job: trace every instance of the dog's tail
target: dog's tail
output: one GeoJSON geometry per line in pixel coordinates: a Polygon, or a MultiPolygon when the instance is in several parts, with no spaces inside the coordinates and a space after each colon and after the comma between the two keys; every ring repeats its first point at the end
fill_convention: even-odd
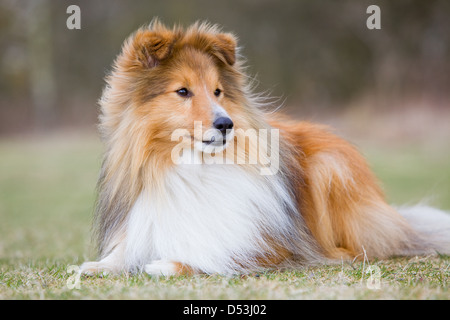
{"type": "Polygon", "coordinates": [[[421,237],[423,242],[416,254],[425,254],[434,252],[440,254],[450,254],[450,213],[445,212],[435,208],[424,205],[418,205],[411,207],[401,207],[396,209],[409,223],[413,228],[421,237]]]}

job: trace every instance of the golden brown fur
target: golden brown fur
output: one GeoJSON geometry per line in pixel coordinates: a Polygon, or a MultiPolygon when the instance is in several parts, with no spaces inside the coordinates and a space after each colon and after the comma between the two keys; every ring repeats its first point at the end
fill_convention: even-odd
{"type": "Polygon", "coordinates": [[[395,254],[399,254],[419,249],[417,241],[419,237],[402,216],[387,204],[375,177],[369,168],[365,160],[356,149],[347,142],[330,133],[326,127],[304,122],[294,124],[287,122],[271,122],[276,127],[280,128],[284,137],[297,152],[296,161],[298,166],[302,169],[302,183],[297,186],[299,201],[299,209],[314,237],[318,241],[326,256],[333,259],[345,258],[350,259],[361,255],[364,249],[369,257],[386,258],[395,254]]]}

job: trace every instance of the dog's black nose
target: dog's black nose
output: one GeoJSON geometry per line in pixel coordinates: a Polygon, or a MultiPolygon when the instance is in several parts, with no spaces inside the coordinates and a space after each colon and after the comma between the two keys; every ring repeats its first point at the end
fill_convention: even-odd
{"type": "Polygon", "coordinates": [[[234,124],[233,123],[231,119],[227,117],[221,117],[217,119],[216,119],[213,124],[214,128],[218,129],[224,135],[226,135],[227,131],[225,130],[230,130],[232,129],[234,124]]]}

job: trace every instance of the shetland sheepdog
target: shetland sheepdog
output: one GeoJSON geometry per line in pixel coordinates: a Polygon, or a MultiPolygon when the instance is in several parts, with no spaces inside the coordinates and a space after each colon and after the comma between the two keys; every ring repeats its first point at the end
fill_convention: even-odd
{"type": "Polygon", "coordinates": [[[450,216],[439,210],[424,206],[396,209],[387,204],[376,178],[361,155],[352,145],[331,133],[327,127],[306,122],[295,122],[275,112],[268,112],[258,95],[254,93],[238,50],[235,36],[207,23],[196,23],[187,28],[178,27],[168,28],[155,19],[149,26],[139,29],[125,41],[109,75],[100,102],[99,131],[106,147],[99,180],[94,226],[99,258],[94,262],[85,262],[81,269],[84,274],[134,272],[146,272],[152,275],[172,275],[205,273],[234,274],[266,269],[285,268],[339,261],[361,257],[384,259],[392,256],[450,252],[450,216]]]}

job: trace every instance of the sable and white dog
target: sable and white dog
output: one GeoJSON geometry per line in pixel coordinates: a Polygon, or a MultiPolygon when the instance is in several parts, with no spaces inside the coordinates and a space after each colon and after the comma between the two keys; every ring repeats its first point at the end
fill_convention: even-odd
{"type": "Polygon", "coordinates": [[[155,21],[147,28],[141,28],[126,40],[109,76],[101,99],[100,132],[106,147],[98,188],[99,192],[95,221],[95,231],[99,254],[99,262],[87,262],[82,265],[82,273],[110,272],[114,273],[143,271],[159,275],[206,273],[233,274],[268,268],[277,268],[355,258],[363,252],[370,258],[386,258],[396,255],[426,254],[432,252],[450,253],[450,216],[438,210],[427,207],[415,207],[398,211],[386,203],[376,179],[363,158],[353,146],[328,131],[325,127],[305,122],[290,122],[278,114],[264,112],[257,96],[252,93],[240,59],[236,52],[236,38],[231,34],[222,32],[215,26],[197,23],[186,29],[179,27],[170,29],[155,21]]]}

